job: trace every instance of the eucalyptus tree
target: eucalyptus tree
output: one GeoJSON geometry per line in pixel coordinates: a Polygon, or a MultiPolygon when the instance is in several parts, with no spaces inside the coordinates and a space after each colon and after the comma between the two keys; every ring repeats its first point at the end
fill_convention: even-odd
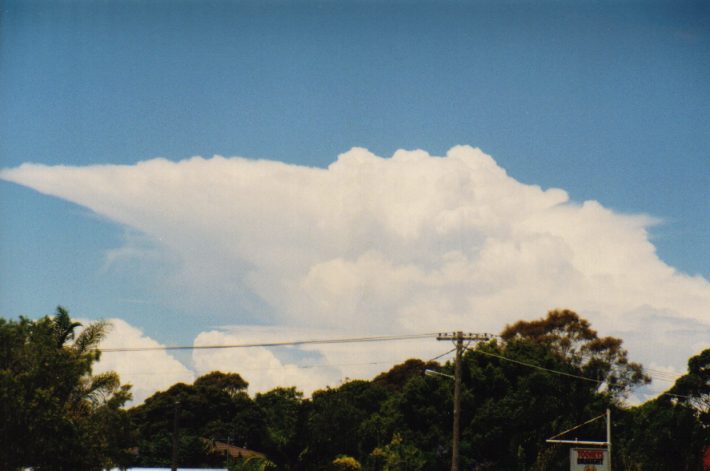
{"type": "Polygon", "coordinates": [[[620,400],[627,396],[633,388],[650,382],[650,377],[645,373],[641,364],[629,361],[628,352],[622,347],[623,339],[607,336],[601,338],[588,321],[573,311],[565,309],[548,311],[547,317],[531,321],[519,321],[506,327],[501,334],[502,339],[509,342],[516,338],[528,339],[548,347],[583,376],[599,381],[600,392],[605,391],[613,400],[620,400]]]}

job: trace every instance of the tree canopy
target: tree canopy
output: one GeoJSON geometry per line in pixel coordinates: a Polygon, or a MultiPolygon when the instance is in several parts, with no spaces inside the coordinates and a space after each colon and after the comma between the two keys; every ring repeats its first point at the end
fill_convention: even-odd
{"type": "Polygon", "coordinates": [[[674,385],[668,392],[670,397],[681,403],[685,404],[695,409],[705,425],[710,428],[710,348],[707,348],[699,354],[690,358],[688,362],[688,372],[677,380],[674,385]]]}
{"type": "MultiPolygon", "coordinates": [[[[193,384],[178,383],[149,397],[145,402],[126,411],[123,407],[130,395],[128,386],[121,386],[115,373],[92,374],[92,366],[101,355],[96,348],[108,325],[101,322],[80,326],[60,307],[54,316],[36,320],[0,321],[0,398],[2,402],[0,468],[9,470],[31,465],[39,470],[92,470],[115,465],[170,466],[174,435],[177,439],[179,466],[224,466],[230,469],[272,469],[302,471],[345,469],[408,471],[449,469],[451,451],[452,393],[453,364],[411,358],[368,380],[349,380],[306,397],[296,388],[285,385],[250,397],[246,382],[239,374],[214,371],[197,378],[193,384]],[[225,443],[233,451],[247,454],[239,457],[224,455],[225,443]],[[445,375],[425,376],[425,369],[437,370],[445,375]]],[[[708,413],[710,349],[689,359],[688,370],[665,394],[632,408],[623,399],[634,388],[650,381],[640,364],[631,362],[620,338],[600,337],[588,322],[572,311],[554,310],[539,320],[521,321],[506,327],[499,338],[469,346],[462,358],[460,464],[463,470],[569,470],[567,447],[545,443],[545,439],[613,409],[614,469],[627,471],[700,470],[701,452],[708,447],[708,413]]],[[[594,422],[584,428],[584,439],[604,439],[604,423],[594,422]]]]}
{"type": "Polygon", "coordinates": [[[519,321],[512,325],[506,326],[500,336],[508,342],[516,337],[522,337],[547,346],[586,377],[599,380],[601,384],[613,398],[624,398],[633,387],[650,382],[650,378],[644,373],[642,365],[628,361],[628,352],[622,348],[622,340],[614,337],[599,337],[596,331],[592,329],[590,323],[571,310],[551,310],[545,318],[533,321],[519,321]]]}
{"type": "Polygon", "coordinates": [[[643,463],[643,471],[661,471],[671,469],[682,471],[699,471],[703,453],[710,447],[710,420],[708,406],[708,393],[710,389],[710,347],[699,354],[688,359],[688,372],[676,380],[670,389],[656,398],[628,411],[622,411],[622,419],[625,432],[620,435],[621,461],[631,469],[637,463],[643,463]]]}
{"type": "Polygon", "coordinates": [[[174,385],[165,391],[156,393],[140,405],[131,409],[130,414],[138,435],[138,464],[144,466],[169,466],[172,461],[172,441],[177,417],[178,461],[181,465],[195,467],[221,465],[225,457],[214,452],[210,444],[216,441],[246,447],[261,444],[263,431],[263,418],[246,392],[248,384],[241,376],[235,373],[211,372],[200,377],[191,385],[180,383],[174,385]]]}
{"type": "Polygon", "coordinates": [[[83,326],[71,319],[66,309],[58,307],[54,316],[33,320],[21,317],[18,322],[0,318],[0,401],[2,405],[0,461],[4,470],[30,466],[38,470],[90,470],[123,464],[131,459],[127,451],[131,441],[128,417],[122,407],[130,397],[130,386],[121,386],[117,373],[109,372],[92,375],[92,366],[101,356],[96,347],[107,331],[108,323],[96,322],[83,326]]]}

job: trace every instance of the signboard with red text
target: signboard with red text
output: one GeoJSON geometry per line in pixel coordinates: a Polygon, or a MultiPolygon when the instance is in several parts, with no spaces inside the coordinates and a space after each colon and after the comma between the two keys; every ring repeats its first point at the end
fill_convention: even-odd
{"type": "Polygon", "coordinates": [[[570,451],[570,471],[611,471],[610,462],[608,450],[604,448],[572,448],[570,451]]]}

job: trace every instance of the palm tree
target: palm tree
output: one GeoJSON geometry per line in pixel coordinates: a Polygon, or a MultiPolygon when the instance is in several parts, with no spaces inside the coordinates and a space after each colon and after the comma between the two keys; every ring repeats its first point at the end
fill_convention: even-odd
{"type": "Polygon", "coordinates": [[[122,402],[131,398],[127,388],[121,387],[119,375],[112,371],[92,375],[92,364],[100,359],[99,343],[104,339],[110,328],[110,324],[102,320],[90,323],[76,335],[75,330],[83,325],[79,322],[72,322],[66,309],[59,305],[53,320],[58,346],[75,358],[82,366],[82,374],[70,392],[66,402],[67,413],[77,419],[88,415],[117,395],[121,396],[122,402]]]}

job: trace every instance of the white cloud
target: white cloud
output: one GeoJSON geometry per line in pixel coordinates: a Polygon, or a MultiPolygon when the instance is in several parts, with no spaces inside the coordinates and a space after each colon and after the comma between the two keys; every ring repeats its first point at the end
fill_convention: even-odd
{"type": "MultiPolygon", "coordinates": [[[[335,384],[339,378],[339,371],[334,368],[322,368],[325,364],[320,358],[310,358],[300,362],[294,358],[293,351],[282,351],[281,359],[277,356],[278,350],[261,347],[241,348],[193,350],[193,363],[199,376],[216,370],[239,373],[249,384],[249,393],[264,392],[279,386],[298,385],[300,390],[309,395],[315,390],[327,384],[335,384]]],[[[203,332],[195,338],[194,346],[217,345],[232,345],[258,342],[268,336],[272,342],[274,337],[268,335],[268,329],[244,326],[230,332],[214,331],[203,332]]]]}
{"type": "MultiPolygon", "coordinates": [[[[442,345],[427,339],[407,339],[383,343],[373,342],[354,342],[327,344],[311,344],[283,347],[255,347],[241,348],[197,349],[193,350],[193,363],[199,376],[214,370],[237,372],[249,383],[249,393],[264,392],[278,386],[296,385],[308,396],[315,390],[327,385],[334,386],[347,377],[351,379],[370,379],[379,372],[387,370],[396,364],[413,357],[430,358],[452,348],[449,344],[442,345]]],[[[236,326],[231,328],[226,327],[219,331],[202,332],[195,340],[194,346],[236,345],[329,339],[356,338],[358,334],[351,332],[347,336],[341,331],[287,327],[249,326],[236,326]]]]}
{"type": "MultiPolygon", "coordinates": [[[[152,350],[148,351],[116,352],[103,352],[100,361],[94,366],[94,374],[106,371],[114,371],[118,373],[123,384],[132,384],[133,404],[138,404],[157,391],[167,389],[175,383],[180,382],[191,384],[195,378],[194,374],[180,362],[164,350],[152,350]]],[[[142,331],[120,319],[109,319],[111,326],[107,335],[100,344],[100,349],[137,348],[155,348],[165,346],[144,335],[142,331]]]]}
{"type": "MultiPolygon", "coordinates": [[[[619,214],[593,201],[573,203],[562,189],[544,189],[516,181],[480,150],[461,146],[452,148],[445,157],[433,157],[422,151],[399,151],[390,158],[381,158],[363,149],[351,149],[326,169],[239,158],[194,158],[178,162],[157,159],[128,166],[52,167],[28,164],[0,172],[0,177],[74,202],[146,235],[165,253],[167,276],[160,278],[165,294],[177,303],[209,311],[224,324],[266,323],[284,327],[289,332],[321,330],[344,334],[391,333],[454,330],[499,332],[505,323],[540,317],[553,307],[572,308],[590,320],[602,335],[623,334],[633,359],[683,370],[686,359],[710,343],[710,282],[680,273],[659,259],[646,231],[659,221],[647,216],[619,214]]],[[[200,371],[225,363],[273,365],[274,370],[293,360],[277,358],[273,351],[197,353],[194,360],[200,371]]],[[[382,359],[393,352],[391,345],[373,346],[362,354],[350,347],[317,347],[320,356],[332,364],[354,363],[349,357],[382,359]]],[[[302,370],[282,377],[308,388],[333,378],[324,373],[304,375],[302,370]]],[[[254,330],[201,333],[196,342],[247,338],[254,330]]],[[[146,249],[143,243],[130,244],[108,256],[112,259],[146,249]]],[[[271,374],[250,380],[256,388],[266,387],[279,379],[271,374]]],[[[338,366],[340,374],[351,376],[352,368],[338,366]]]]}

